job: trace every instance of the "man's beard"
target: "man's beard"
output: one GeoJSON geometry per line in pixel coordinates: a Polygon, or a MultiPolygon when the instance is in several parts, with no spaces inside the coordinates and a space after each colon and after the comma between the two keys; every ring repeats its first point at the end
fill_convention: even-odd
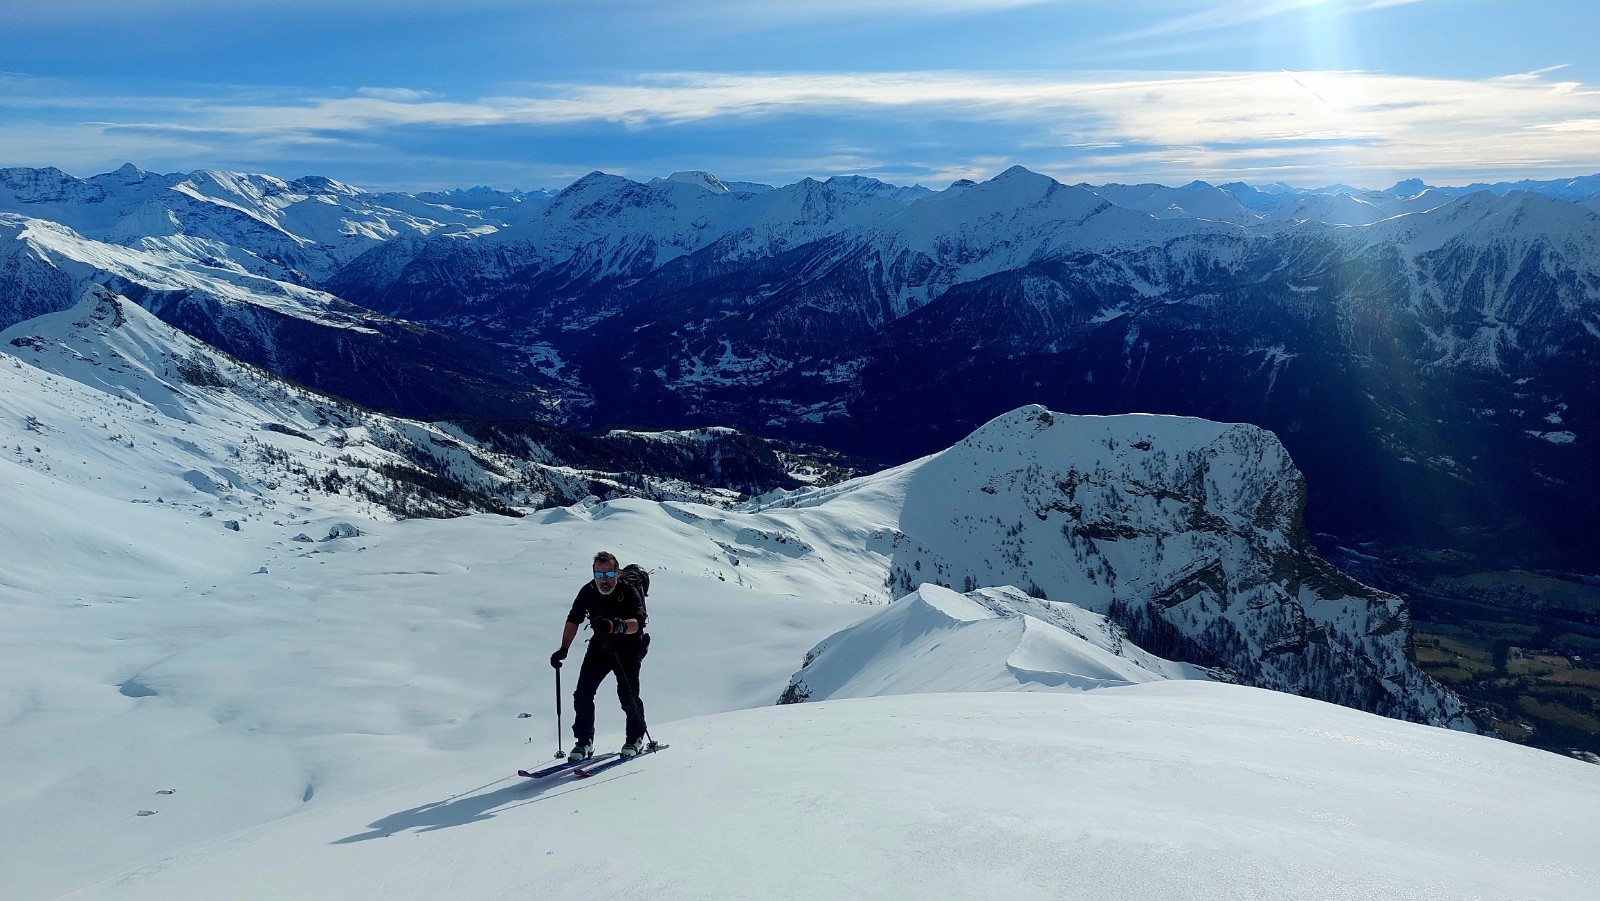
{"type": "Polygon", "coordinates": [[[596,583],[597,590],[603,595],[608,595],[614,592],[617,587],[614,583],[610,588],[605,587],[599,583],[596,583]]]}

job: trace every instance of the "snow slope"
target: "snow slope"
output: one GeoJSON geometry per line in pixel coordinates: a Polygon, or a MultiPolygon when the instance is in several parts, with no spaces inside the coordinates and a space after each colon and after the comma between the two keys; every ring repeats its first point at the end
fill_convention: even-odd
{"type": "Polygon", "coordinates": [[[382,897],[823,898],[1334,899],[1574,898],[1588,896],[1600,875],[1589,846],[1590,816],[1600,792],[1587,765],[1478,737],[1401,723],[1289,696],[1212,683],[1161,682],[1081,694],[926,694],[751,710],[670,724],[671,749],[587,782],[532,786],[489,759],[441,777],[421,778],[214,841],[75,894],[72,898],[373,898],[382,897]]]}
{"type": "MultiPolygon", "coordinates": [[[[518,455],[497,451],[447,427],[380,415],[310,391],[220,353],[105,288],[88,289],[73,308],[37,317],[0,332],[0,350],[9,351],[10,367],[0,365],[0,411],[10,412],[39,451],[25,454],[29,466],[121,496],[140,496],[237,523],[265,517],[428,515],[563,503],[620,487],[619,479],[657,496],[711,499],[733,492],[709,490],[686,481],[577,469],[570,458],[529,442],[518,455]]],[[[677,433],[652,437],[663,444],[692,445],[715,436],[677,433]]],[[[13,459],[25,452],[20,442],[13,446],[13,459]]]]}
{"type": "Polygon", "coordinates": [[[364,329],[363,320],[379,318],[334,296],[296,284],[280,272],[257,273],[228,258],[226,249],[192,242],[171,242],[134,248],[91,239],[55,222],[0,213],[0,256],[7,271],[6,294],[0,296],[0,325],[11,325],[41,313],[64,309],[91,287],[134,285],[149,293],[197,297],[218,307],[251,306],[333,328],[364,329]],[[28,305],[19,305],[13,295],[38,298],[28,305]]]}
{"type": "MultiPolygon", "coordinates": [[[[870,608],[783,597],[684,572],[717,548],[678,534],[675,519],[559,509],[521,519],[487,516],[446,521],[360,522],[361,535],[312,543],[292,540],[300,531],[323,536],[328,524],[262,517],[235,533],[177,506],[104,498],[4,459],[0,554],[8,563],[0,588],[0,731],[0,766],[9,776],[0,790],[0,846],[7,849],[0,894],[8,898],[49,897],[217,836],[488,758],[507,768],[549,755],[557,742],[547,657],[559,639],[561,621],[596,549],[603,546],[656,565],[652,655],[645,697],[653,723],[773,702],[803,651],[870,608]]],[[[602,740],[620,742],[620,713],[602,707],[602,740]]]]}

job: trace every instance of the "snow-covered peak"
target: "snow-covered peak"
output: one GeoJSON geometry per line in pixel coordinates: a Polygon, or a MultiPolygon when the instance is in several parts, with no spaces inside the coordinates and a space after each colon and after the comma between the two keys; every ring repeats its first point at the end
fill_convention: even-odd
{"type": "Polygon", "coordinates": [[[682,172],[644,184],[622,177],[595,171],[567,186],[532,221],[494,236],[497,244],[514,245],[544,265],[570,267],[599,278],[643,275],[672,261],[716,245],[733,258],[770,254],[843,232],[863,233],[903,209],[910,200],[925,193],[917,189],[874,189],[859,181],[821,182],[809,178],[778,189],[735,190],[703,172],[682,172]]]}
{"type": "MultiPolygon", "coordinates": [[[[1068,526],[1095,531],[1102,525],[1129,538],[1145,528],[1169,534],[1185,532],[1194,511],[1183,506],[1201,504],[1215,529],[1226,529],[1266,546],[1287,548],[1293,540],[1303,501],[1301,479],[1276,436],[1258,427],[1185,417],[1134,414],[1108,417],[1066,416],[1034,404],[1000,415],[942,453],[919,465],[906,490],[905,515],[908,522],[941,526],[976,516],[1027,513],[1041,522],[1059,518],[1068,526]],[[1099,493],[1111,484],[1145,484],[1153,498],[1125,498],[1099,493]]],[[[1079,572],[1064,582],[1028,582],[1055,597],[1069,598],[1093,590],[1094,574],[1079,572]]],[[[1003,557],[994,560],[979,585],[1007,584],[1003,557]]],[[[1061,551],[1035,560],[1035,568],[1061,551]]]]}
{"type": "Polygon", "coordinates": [[[966,238],[965,244],[976,238],[980,247],[1002,240],[1009,244],[1028,243],[1042,228],[1054,231],[1077,224],[1110,205],[1086,189],[1070,187],[1021,167],[1012,167],[994,178],[956,191],[947,190],[915,201],[904,214],[902,234],[911,247],[930,251],[942,243],[949,245],[952,237],[966,238]]]}
{"type": "Polygon", "coordinates": [[[1188,217],[1240,224],[1256,221],[1257,215],[1248,209],[1231,194],[1220,188],[1201,181],[1195,181],[1179,188],[1173,188],[1158,184],[1085,186],[1096,194],[1119,206],[1164,218],[1188,217]]]}
{"type": "Polygon", "coordinates": [[[1452,243],[1483,248],[1493,246],[1524,248],[1539,244],[1561,250],[1570,262],[1591,273],[1600,270],[1600,264],[1585,264],[1600,239],[1600,217],[1585,206],[1522,190],[1499,194],[1485,190],[1448,200],[1432,189],[1414,198],[1426,215],[1401,215],[1373,227],[1367,237],[1367,243],[1395,245],[1408,255],[1432,251],[1452,243]]]}
{"type": "Polygon", "coordinates": [[[1338,225],[1367,225],[1389,217],[1389,212],[1373,201],[1350,193],[1336,193],[1308,195],[1293,207],[1290,217],[1295,220],[1338,225]]]}
{"type": "Polygon", "coordinates": [[[599,170],[594,170],[574,181],[557,194],[558,202],[564,198],[588,196],[598,192],[621,189],[639,184],[630,179],[599,170]]]}
{"type": "Polygon", "coordinates": [[[1414,197],[1431,188],[1420,178],[1410,178],[1399,181],[1386,192],[1392,195],[1403,197],[1414,197]]]}
{"type": "Polygon", "coordinates": [[[652,180],[651,184],[684,184],[703,188],[715,194],[726,194],[731,190],[721,181],[714,176],[707,172],[696,170],[675,172],[664,178],[659,178],[652,180]]]}
{"type": "Polygon", "coordinates": [[[932,238],[928,231],[958,231],[971,227],[982,227],[998,217],[1018,222],[1048,216],[1072,222],[1105,203],[1091,192],[1077,187],[1070,188],[1051,178],[1031,171],[1021,166],[1014,166],[988,180],[929,195],[917,201],[907,210],[908,229],[924,239],[932,238]]]}
{"type": "Polygon", "coordinates": [[[1026,204],[1064,186],[1053,178],[1030,170],[1020,165],[1014,165],[981,184],[1005,195],[1016,199],[1019,204],[1026,204]]]}
{"type": "Polygon", "coordinates": [[[418,193],[413,199],[425,203],[453,209],[471,210],[483,213],[493,213],[497,216],[512,219],[529,218],[547,205],[556,195],[548,191],[499,190],[484,186],[418,193]]]}
{"type": "Polygon", "coordinates": [[[830,189],[839,192],[871,196],[892,195],[913,195],[920,196],[933,193],[924,188],[916,187],[909,188],[891,184],[877,179],[863,176],[832,176],[824,182],[830,189]]]}
{"type": "Polygon", "coordinates": [[[1114,617],[1150,652],[1228,668],[1249,683],[1345,703],[1370,704],[1389,715],[1471,729],[1458,699],[1429,680],[1406,657],[1407,608],[1400,600],[1345,578],[1315,554],[1304,535],[1305,482],[1274,435],[1253,426],[1170,416],[1066,416],[1032,405],[999,416],[944,452],[784,504],[842,506],[860,519],[862,506],[881,509],[871,520],[892,523],[882,537],[897,595],[928,581],[963,590],[989,586],[1016,585],[1030,594],[1114,617]]]}
{"type": "MultiPolygon", "coordinates": [[[[29,206],[50,208],[56,205],[80,203],[100,203],[106,198],[105,190],[76,178],[55,167],[37,168],[0,168],[0,210],[21,211],[29,206]]],[[[33,215],[39,215],[34,211],[29,212],[33,215]]]]}
{"type": "Polygon", "coordinates": [[[302,197],[285,181],[274,176],[219,170],[198,170],[178,184],[174,189],[194,197],[234,207],[267,219],[276,218],[273,214],[294,200],[302,197]]]}
{"type": "Polygon", "coordinates": [[[92,181],[99,179],[110,181],[114,180],[118,184],[125,186],[140,184],[160,177],[141,168],[130,162],[109,173],[95,177],[92,181]]]}
{"type": "Polygon", "coordinates": [[[311,195],[357,197],[363,193],[360,189],[327,177],[311,175],[299,178],[289,184],[289,188],[296,192],[311,195]]]}

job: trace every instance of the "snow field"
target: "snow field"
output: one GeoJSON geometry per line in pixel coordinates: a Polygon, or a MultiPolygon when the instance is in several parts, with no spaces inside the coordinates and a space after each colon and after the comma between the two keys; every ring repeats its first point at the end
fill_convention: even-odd
{"type": "Polygon", "coordinates": [[[1160,682],[1096,692],[1060,694],[924,694],[739,711],[662,726],[674,747],[587,781],[526,782],[489,763],[319,808],[203,846],[74,896],[83,898],[272,897],[940,898],[1578,898],[1600,873],[1588,854],[1588,815],[1600,793],[1586,765],[1475,736],[1397,722],[1285,695],[1214,683],[1160,682]]]}

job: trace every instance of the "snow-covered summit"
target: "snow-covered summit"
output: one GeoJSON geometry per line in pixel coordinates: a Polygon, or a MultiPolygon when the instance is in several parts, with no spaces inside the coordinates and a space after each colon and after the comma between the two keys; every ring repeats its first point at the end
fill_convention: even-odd
{"type": "Polygon", "coordinates": [[[1137,645],[1162,656],[1226,668],[1247,683],[1340,702],[1423,722],[1472,729],[1457,698],[1421,673],[1406,655],[1410,617],[1402,600],[1352,581],[1316,555],[1304,533],[1305,482],[1274,435],[1252,426],[1168,416],[1064,416],[1034,405],[1002,415],[945,451],[888,471],[776,502],[782,506],[858,512],[862,506],[876,507],[874,544],[884,556],[895,597],[929,581],[961,590],[1012,584],[1030,594],[1109,615],[1126,627],[1137,645]]]}
{"type": "Polygon", "coordinates": [[[652,180],[651,184],[665,183],[682,184],[697,186],[716,194],[730,193],[730,189],[721,181],[713,175],[707,172],[695,170],[675,172],[665,177],[652,180]]]}

